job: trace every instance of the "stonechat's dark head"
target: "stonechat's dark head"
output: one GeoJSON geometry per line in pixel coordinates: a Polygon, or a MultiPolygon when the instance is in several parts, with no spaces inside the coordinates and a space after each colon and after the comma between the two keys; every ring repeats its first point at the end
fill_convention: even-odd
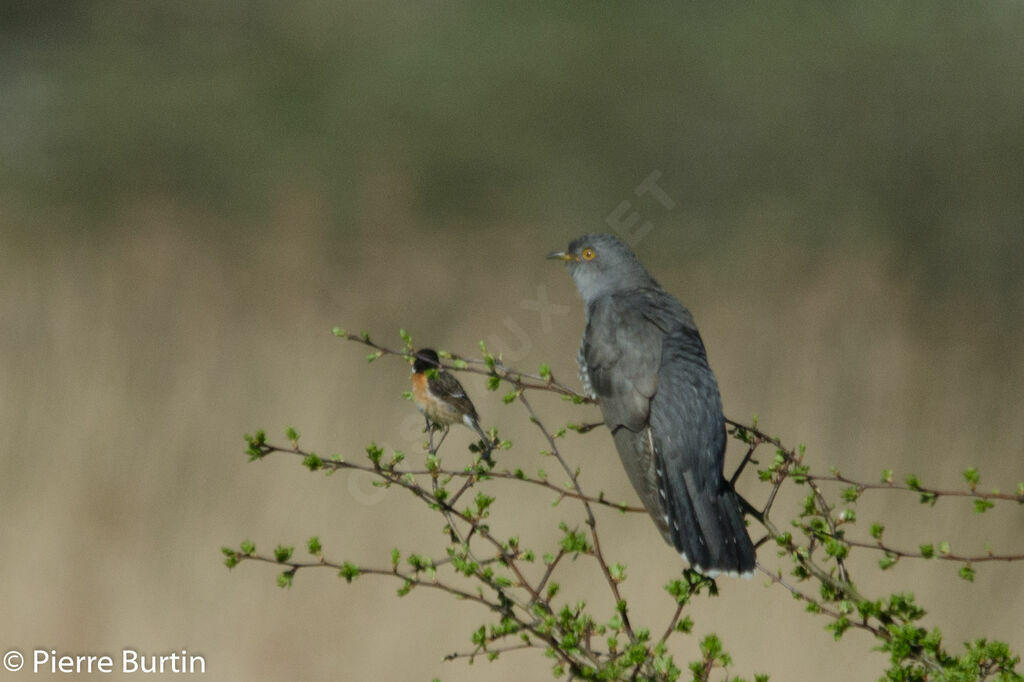
{"type": "Polygon", "coordinates": [[[428,348],[418,350],[414,354],[415,359],[413,366],[413,371],[417,373],[422,373],[429,369],[440,369],[440,364],[439,357],[435,350],[428,348]]]}

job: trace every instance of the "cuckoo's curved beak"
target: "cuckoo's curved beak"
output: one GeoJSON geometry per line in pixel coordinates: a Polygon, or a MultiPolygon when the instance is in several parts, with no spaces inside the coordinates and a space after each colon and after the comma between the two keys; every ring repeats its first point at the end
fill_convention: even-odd
{"type": "Polygon", "coordinates": [[[550,253],[545,257],[548,259],[560,260],[568,262],[579,260],[573,254],[562,251],[558,252],[554,252],[550,253]]]}

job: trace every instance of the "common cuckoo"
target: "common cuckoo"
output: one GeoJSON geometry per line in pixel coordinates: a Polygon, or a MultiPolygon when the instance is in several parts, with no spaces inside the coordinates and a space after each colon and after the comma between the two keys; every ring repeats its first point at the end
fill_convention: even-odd
{"type": "Polygon", "coordinates": [[[629,479],[663,536],[695,570],[712,577],[721,574],[751,576],[755,565],[755,551],[747,532],[738,498],[723,474],[726,434],[717,380],[709,367],[704,346],[690,311],[653,279],[629,247],[612,235],[590,233],[571,241],[567,251],[549,254],[548,258],[564,260],[585,304],[586,324],[578,354],[579,374],[586,394],[597,400],[629,479]]]}

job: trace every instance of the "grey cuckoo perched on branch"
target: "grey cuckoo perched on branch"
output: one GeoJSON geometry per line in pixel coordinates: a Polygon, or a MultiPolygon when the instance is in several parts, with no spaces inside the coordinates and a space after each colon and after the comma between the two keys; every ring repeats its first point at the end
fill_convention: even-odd
{"type": "Polygon", "coordinates": [[[578,355],[580,377],[587,395],[597,400],[631,482],[664,537],[698,571],[712,577],[721,574],[752,576],[756,554],[747,532],[738,498],[723,474],[726,433],[717,382],[707,362],[705,350],[691,313],[652,278],[628,246],[609,234],[591,234],[573,240],[566,251],[549,254],[548,258],[564,260],[585,304],[586,325],[578,355]]]}

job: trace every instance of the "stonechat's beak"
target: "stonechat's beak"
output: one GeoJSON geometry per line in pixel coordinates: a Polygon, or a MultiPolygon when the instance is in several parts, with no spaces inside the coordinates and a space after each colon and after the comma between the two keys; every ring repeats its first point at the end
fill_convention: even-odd
{"type": "Polygon", "coordinates": [[[568,262],[578,260],[573,254],[565,252],[552,252],[545,257],[548,259],[555,259],[564,261],[568,262]]]}

